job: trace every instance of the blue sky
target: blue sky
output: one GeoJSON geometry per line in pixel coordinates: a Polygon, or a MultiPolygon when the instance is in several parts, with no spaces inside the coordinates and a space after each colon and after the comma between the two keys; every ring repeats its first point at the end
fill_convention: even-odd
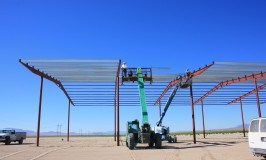
{"type": "MultiPolygon", "coordinates": [[[[265,62],[266,54],[266,17],[266,0],[247,1],[243,0],[236,1],[224,0],[210,1],[200,0],[170,0],[166,1],[152,0],[143,1],[135,0],[105,1],[101,0],[93,1],[85,1],[77,0],[73,1],[59,0],[54,1],[16,0],[0,0],[0,48],[1,58],[0,69],[2,74],[0,86],[1,105],[0,128],[11,127],[35,130],[37,125],[37,113],[40,78],[32,74],[18,63],[18,58],[101,58],[122,59],[132,66],[145,66],[170,67],[174,73],[181,73],[187,68],[195,69],[215,61],[242,61],[265,62]]],[[[44,92],[41,131],[56,130],[56,124],[63,124],[62,130],[66,132],[67,120],[67,100],[63,93],[52,82],[44,81],[44,92]]],[[[104,107],[88,107],[72,108],[71,121],[71,130],[77,132],[83,128],[83,132],[94,131],[113,131],[113,108],[104,107]]],[[[206,116],[206,129],[232,127],[241,124],[239,106],[207,106],[205,110],[206,116]]],[[[189,106],[172,107],[167,114],[165,121],[173,130],[191,130],[191,110],[189,106]]],[[[139,108],[128,107],[130,108],[121,108],[121,130],[125,130],[125,124],[127,120],[139,118],[139,108]]],[[[246,122],[257,116],[256,110],[255,106],[244,106],[246,122]]],[[[148,108],[152,125],[158,120],[157,108],[148,108]]],[[[196,106],[196,129],[201,129],[200,106],[196,106]]],[[[262,107],[262,115],[266,114],[265,103],[262,107]]]]}

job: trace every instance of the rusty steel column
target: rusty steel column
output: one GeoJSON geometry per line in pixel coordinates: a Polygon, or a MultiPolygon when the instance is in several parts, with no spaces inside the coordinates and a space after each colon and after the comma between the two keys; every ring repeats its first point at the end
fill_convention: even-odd
{"type": "Polygon", "coordinates": [[[161,101],[159,101],[159,119],[161,116],[161,101]]]}
{"type": "Polygon", "coordinates": [[[191,103],[192,117],[192,121],[193,135],[193,141],[195,145],[196,143],[196,138],[195,127],[195,123],[194,108],[193,96],[193,92],[192,83],[190,86],[190,97],[191,103]]]}
{"type": "Polygon", "coordinates": [[[242,99],[240,99],[240,105],[241,111],[242,123],[242,127],[244,136],[245,138],[245,132],[244,119],[242,105],[242,99]]]}
{"type": "Polygon", "coordinates": [[[202,117],[203,130],[203,134],[204,138],[206,138],[205,135],[205,125],[204,118],[204,114],[203,101],[201,101],[202,117]]]}
{"type": "Polygon", "coordinates": [[[69,136],[70,132],[70,105],[71,103],[69,99],[68,110],[68,127],[67,140],[69,143],[69,138],[70,134],[69,136]]]}
{"type": "Polygon", "coordinates": [[[120,96],[119,93],[120,95],[119,90],[119,77],[117,77],[117,146],[121,145],[120,144],[120,96]]]}
{"type": "Polygon", "coordinates": [[[114,141],[116,141],[116,104],[117,90],[117,79],[116,77],[115,87],[115,91],[114,104],[114,141]]]}
{"type": "Polygon", "coordinates": [[[254,82],[256,93],[257,104],[258,112],[259,117],[261,117],[261,114],[260,103],[258,91],[257,82],[256,78],[254,78],[254,82]]]}
{"type": "Polygon", "coordinates": [[[41,114],[42,100],[43,83],[43,78],[41,75],[40,93],[39,102],[38,120],[37,129],[37,148],[39,145],[40,132],[40,128],[41,114]]]}

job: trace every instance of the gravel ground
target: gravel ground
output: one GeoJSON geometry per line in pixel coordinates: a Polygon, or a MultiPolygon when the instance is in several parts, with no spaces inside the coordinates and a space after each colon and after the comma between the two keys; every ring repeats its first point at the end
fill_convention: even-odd
{"type": "Polygon", "coordinates": [[[0,144],[0,160],[44,160],[115,160],[119,159],[124,160],[148,160],[146,159],[155,160],[195,160],[259,160],[263,158],[253,156],[248,150],[248,139],[243,137],[242,134],[218,134],[214,135],[207,135],[206,139],[203,139],[201,134],[197,136],[197,144],[193,144],[192,140],[192,136],[177,136],[178,140],[178,143],[171,143],[163,142],[163,146],[162,149],[148,148],[147,145],[142,144],[137,146],[136,150],[129,150],[125,145],[125,137],[121,137],[122,141],[122,146],[116,146],[116,142],[113,141],[113,137],[71,137],[70,142],[66,142],[66,137],[62,142],[62,138],[56,137],[41,137],[40,142],[40,147],[36,147],[36,138],[28,138],[23,145],[18,145],[16,142],[9,145],[0,144]]]}

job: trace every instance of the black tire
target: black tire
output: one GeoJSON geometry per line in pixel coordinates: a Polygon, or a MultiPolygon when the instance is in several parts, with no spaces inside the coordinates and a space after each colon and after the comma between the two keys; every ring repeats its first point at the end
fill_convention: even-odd
{"type": "Polygon", "coordinates": [[[23,139],[22,137],[19,141],[19,144],[23,144],[23,139]]]}
{"type": "Polygon", "coordinates": [[[162,141],[161,136],[160,134],[156,134],[155,137],[156,138],[155,141],[155,147],[158,149],[160,149],[162,145],[162,141]]]}
{"type": "Polygon", "coordinates": [[[263,156],[264,159],[266,159],[266,156],[263,156]]]}
{"type": "Polygon", "coordinates": [[[172,137],[170,135],[168,138],[168,143],[172,143],[172,137]]]}
{"type": "Polygon", "coordinates": [[[154,141],[155,140],[151,139],[149,145],[149,146],[151,149],[154,145],[154,141]]]}
{"type": "Polygon", "coordinates": [[[5,145],[9,145],[11,142],[10,137],[6,137],[5,144],[5,145]]]}
{"type": "Polygon", "coordinates": [[[135,134],[131,133],[127,136],[129,136],[128,139],[128,148],[131,150],[135,148],[135,144],[134,135],[135,134]]]}
{"type": "Polygon", "coordinates": [[[154,133],[151,133],[150,138],[149,147],[152,148],[153,147],[155,142],[155,138],[154,133]]]}

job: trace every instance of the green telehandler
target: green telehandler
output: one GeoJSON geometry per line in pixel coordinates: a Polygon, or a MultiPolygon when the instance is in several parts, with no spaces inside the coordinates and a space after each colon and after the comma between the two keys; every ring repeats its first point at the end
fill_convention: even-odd
{"type": "Polygon", "coordinates": [[[122,82],[131,81],[137,81],[139,90],[139,94],[140,102],[142,117],[142,121],[141,128],[138,120],[128,121],[127,123],[126,140],[126,144],[129,149],[134,149],[138,143],[145,143],[149,145],[149,147],[153,147],[154,146],[157,148],[161,148],[162,145],[161,134],[157,134],[152,130],[148,120],[148,114],[146,104],[145,92],[144,85],[144,81],[148,81],[152,82],[152,75],[151,68],[127,68],[132,72],[136,71],[135,72],[135,74],[133,74],[127,77],[122,77],[122,82]]]}

